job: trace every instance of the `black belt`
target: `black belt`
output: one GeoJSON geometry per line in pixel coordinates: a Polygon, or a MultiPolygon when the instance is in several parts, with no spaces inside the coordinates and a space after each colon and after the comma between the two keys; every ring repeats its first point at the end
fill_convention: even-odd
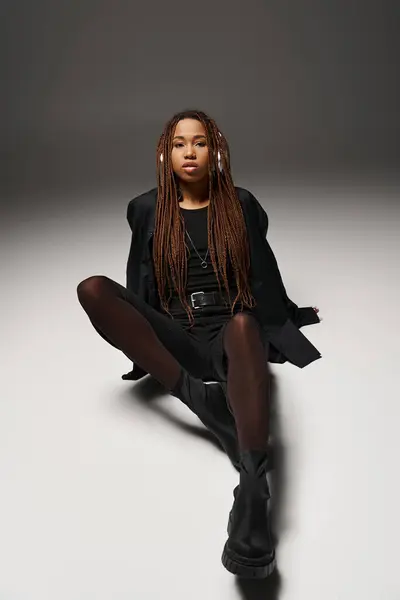
{"type": "MultiPolygon", "coordinates": [[[[197,309],[207,306],[215,305],[224,306],[226,301],[229,306],[229,299],[226,293],[221,294],[218,292],[212,291],[210,292],[198,291],[187,295],[187,299],[188,303],[192,308],[197,309]]],[[[174,306],[181,306],[179,298],[171,299],[171,308],[174,308],[174,306]]],[[[231,296],[235,297],[237,295],[232,292],[231,296]]]]}

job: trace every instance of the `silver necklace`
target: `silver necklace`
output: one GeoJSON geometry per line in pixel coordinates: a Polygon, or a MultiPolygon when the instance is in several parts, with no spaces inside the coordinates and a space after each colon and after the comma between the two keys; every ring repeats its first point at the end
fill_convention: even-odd
{"type": "Polygon", "coordinates": [[[201,257],[196,248],[187,230],[186,229],[186,233],[193,247],[193,248],[200,259],[202,268],[207,268],[208,266],[207,260],[206,260],[208,255],[209,249],[207,249],[207,252],[204,258],[204,259],[201,257]]]}

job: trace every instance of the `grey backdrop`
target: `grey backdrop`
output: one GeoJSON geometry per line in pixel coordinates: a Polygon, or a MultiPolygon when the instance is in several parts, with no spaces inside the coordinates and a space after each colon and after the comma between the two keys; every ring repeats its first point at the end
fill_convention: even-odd
{"type": "Polygon", "coordinates": [[[399,50],[399,6],[397,2],[364,0],[296,1],[215,2],[204,0],[197,5],[185,2],[151,3],[91,1],[40,2],[2,2],[1,36],[3,45],[3,99],[7,106],[0,112],[4,121],[1,148],[7,180],[14,185],[70,188],[76,185],[92,186],[149,181],[154,177],[154,147],[165,121],[177,110],[193,106],[210,112],[225,132],[232,148],[234,174],[260,177],[274,173],[304,175],[306,169],[315,172],[389,171],[398,164],[399,114],[398,62],[399,50]]]}
{"type": "Polygon", "coordinates": [[[400,489],[397,476],[400,451],[398,386],[399,338],[398,312],[400,255],[398,161],[399,116],[398,65],[398,2],[365,1],[185,2],[3,2],[0,7],[2,87],[0,262],[1,300],[0,323],[0,600],[188,600],[400,600],[398,557],[400,489]],[[302,330],[323,356],[303,370],[288,364],[270,366],[273,393],[272,436],[275,468],[270,475],[279,572],[258,586],[238,583],[219,562],[238,476],[195,418],[178,400],[167,395],[149,377],[135,385],[119,378],[132,364],[96,334],[77,299],[76,287],[83,278],[102,273],[124,284],[130,236],[125,210],[130,199],[155,185],[155,146],[166,119],[186,107],[203,109],[214,116],[230,143],[235,184],[249,188],[264,206],[270,219],[269,235],[289,296],[301,306],[318,305],[323,322],[302,330]]]}

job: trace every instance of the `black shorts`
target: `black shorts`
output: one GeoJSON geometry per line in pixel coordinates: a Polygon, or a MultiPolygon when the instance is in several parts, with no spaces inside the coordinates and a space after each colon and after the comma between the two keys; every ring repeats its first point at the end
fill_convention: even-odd
{"type": "MultiPolygon", "coordinates": [[[[210,322],[205,325],[194,326],[187,330],[169,316],[156,310],[136,294],[114,281],[110,280],[116,286],[119,296],[128,302],[138,310],[150,324],[158,338],[164,346],[184,368],[193,376],[206,381],[226,381],[228,365],[227,358],[223,345],[223,337],[225,328],[229,320],[221,321],[218,317],[213,321],[211,307],[205,307],[197,310],[207,311],[210,316],[210,322]]],[[[267,338],[264,334],[263,339],[266,356],[266,360],[270,360],[270,345],[267,338]]],[[[92,323],[99,335],[114,347],[116,346],[92,323]]]]}

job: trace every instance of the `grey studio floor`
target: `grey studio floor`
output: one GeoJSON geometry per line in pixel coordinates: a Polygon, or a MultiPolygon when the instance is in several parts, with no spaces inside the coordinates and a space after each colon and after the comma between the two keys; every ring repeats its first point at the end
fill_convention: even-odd
{"type": "Polygon", "coordinates": [[[270,473],[275,529],[278,538],[276,575],[262,582],[240,582],[220,564],[227,522],[238,474],[195,416],[149,377],[137,384],[120,379],[131,368],[128,359],[98,336],[78,302],[75,288],[87,276],[102,273],[124,284],[130,233],[124,214],[128,200],[153,185],[87,191],[41,192],[8,199],[10,209],[1,224],[1,329],[0,478],[0,600],[150,600],[163,598],[224,600],[266,598],[285,600],[398,600],[400,596],[398,557],[400,492],[398,458],[400,454],[398,366],[399,235],[398,184],[358,180],[315,186],[279,185],[241,180],[234,182],[253,191],[267,211],[270,219],[269,237],[289,295],[298,305],[318,305],[323,322],[302,330],[322,354],[322,359],[301,370],[290,364],[269,366],[274,381],[272,436],[275,469],[270,473]]]}

